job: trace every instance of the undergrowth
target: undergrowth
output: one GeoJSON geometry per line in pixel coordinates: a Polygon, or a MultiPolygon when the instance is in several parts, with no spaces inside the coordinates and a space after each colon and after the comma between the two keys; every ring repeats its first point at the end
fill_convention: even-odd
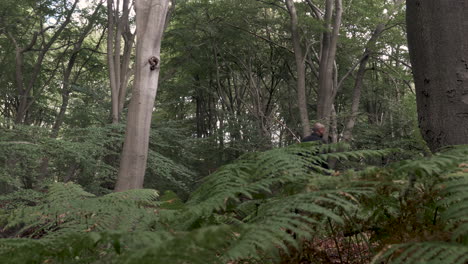
{"type": "Polygon", "coordinates": [[[53,183],[46,192],[16,193],[1,197],[0,223],[5,226],[1,231],[5,238],[0,240],[0,263],[370,263],[466,263],[468,254],[467,240],[468,224],[468,147],[461,147],[449,149],[428,159],[401,162],[385,168],[369,167],[361,171],[347,170],[339,174],[324,168],[323,164],[330,159],[350,160],[362,163],[365,158],[394,154],[397,150],[375,150],[334,152],[344,146],[320,146],[310,142],[260,153],[250,153],[210,174],[184,204],[172,191],[159,195],[156,191],[148,189],[114,193],[98,197],[83,190],[79,185],[72,183],[53,183]]]}

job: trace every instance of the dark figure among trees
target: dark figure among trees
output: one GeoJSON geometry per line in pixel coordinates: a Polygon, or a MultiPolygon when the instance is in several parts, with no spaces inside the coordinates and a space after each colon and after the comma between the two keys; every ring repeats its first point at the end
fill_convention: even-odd
{"type": "Polygon", "coordinates": [[[321,141],[324,143],[327,141],[323,138],[324,132],[325,134],[326,129],[324,125],[320,123],[315,123],[312,128],[312,133],[308,136],[304,137],[301,141],[302,142],[321,141]]]}

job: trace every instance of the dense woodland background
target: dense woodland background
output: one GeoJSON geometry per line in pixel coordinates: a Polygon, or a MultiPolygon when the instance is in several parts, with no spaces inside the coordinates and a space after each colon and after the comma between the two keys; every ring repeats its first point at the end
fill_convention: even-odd
{"type": "Polygon", "coordinates": [[[152,116],[144,189],[113,193],[118,178],[130,100],[134,94],[137,31],[132,1],[24,0],[1,0],[0,7],[0,263],[370,263],[466,263],[468,259],[468,149],[463,146],[439,148],[450,144],[426,144],[428,130],[419,131],[415,89],[406,34],[405,3],[400,0],[303,0],[172,0],[165,21],[161,49],[159,83],[152,116]],[[318,121],[327,125],[326,144],[300,143],[300,139],[310,133],[310,125],[318,121]]]}

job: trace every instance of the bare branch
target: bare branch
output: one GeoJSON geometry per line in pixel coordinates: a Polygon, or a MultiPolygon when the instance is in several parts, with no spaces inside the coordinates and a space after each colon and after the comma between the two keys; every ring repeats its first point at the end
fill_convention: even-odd
{"type": "Polygon", "coordinates": [[[38,144],[30,142],[24,141],[1,141],[0,144],[21,144],[32,145],[36,145],[38,144]]]}
{"type": "Polygon", "coordinates": [[[323,20],[324,12],[319,8],[310,0],[305,0],[308,5],[314,14],[317,19],[323,20]]]}
{"type": "Polygon", "coordinates": [[[287,47],[282,45],[267,38],[259,35],[253,32],[251,32],[245,29],[229,23],[224,21],[221,22],[231,27],[238,29],[256,37],[274,45],[284,49],[290,53],[294,54],[292,53],[295,53],[287,47]]]}

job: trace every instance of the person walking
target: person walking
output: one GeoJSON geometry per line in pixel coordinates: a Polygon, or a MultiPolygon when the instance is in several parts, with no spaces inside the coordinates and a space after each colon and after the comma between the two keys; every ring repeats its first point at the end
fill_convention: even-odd
{"type": "Polygon", "coordinates": [[[302,142],[321,141],[323,142],[321,143],[326,143],[324,139],[323,140],[323,136],[325,132],[325,126],[322,124],[317,122],[317,123],[314,124],[312,128],[312,133],[308,136],[304,137],[301,141],[302,142]]]}

